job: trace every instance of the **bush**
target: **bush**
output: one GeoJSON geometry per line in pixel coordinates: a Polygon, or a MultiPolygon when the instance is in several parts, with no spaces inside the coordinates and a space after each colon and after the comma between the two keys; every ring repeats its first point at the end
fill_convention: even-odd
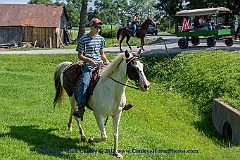
{"type": "Polygon", "coordinates": [[[105,38],[111,38],[116,37],[118,29],[119,29],[119,27],[115,25],[112,25],[112,31],[111,29],[111,25],[104,25],[101,31],[100,30],[100,35],[104,37],[105,38]]]}
{"type": "Polygon", "coordinates": [[[192,102],[198,106],[201,113],[211,113],[211,108],[212,100],[215,98],[219,98],[223,100],[236,108],[240,108],[240,102],[239,98],[240,94],[240,66],[239,68],[240,60],[240,54],[233,52],[229,52],[217,50],[218,51],[204,52],[200,52],[185,54],[179,54],[171,60],[159,56],[151,57],[147,57],[143,58],[145,65],[146,71],[145,71],[148,78],[164,85],[166,89],[170,88],[177,92],[181,92],[185,97],[191,98],[192,102]]]}

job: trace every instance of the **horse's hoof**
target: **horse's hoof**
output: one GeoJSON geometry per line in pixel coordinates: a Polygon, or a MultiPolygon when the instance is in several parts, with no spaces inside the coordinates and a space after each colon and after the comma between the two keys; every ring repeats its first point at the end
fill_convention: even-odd
{"type": "Polygon", "coordinates": [[[81,142],[86,142],[87,141],[86,136],[81,136],[81,142]]]}
{"type": "Polygon", "coordinates": [[[115,153],[115,155],[118,159],[119,158],[123,159],[123,156],[119,153],[115,153]]]}
{"type": "Polygon", "coordinates": [[[68,129],[71,133],[72,131],[72,124],[68,124],[68,129]]]}
{"type": "Polygon", "coordinates": [[[94,141],[94,137],[90,137],[88,140],[88,143],[93,143],[94,141]]]}

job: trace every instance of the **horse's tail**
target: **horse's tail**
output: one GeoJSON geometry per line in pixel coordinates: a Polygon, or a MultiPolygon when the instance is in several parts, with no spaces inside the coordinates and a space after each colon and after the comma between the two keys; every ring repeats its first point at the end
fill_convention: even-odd
{"type": "Polygon", "coordinates": [[[119,28],[117,32],[117,40],[119,41],[121,33],[122,28],[119,28]]]}
{"type": "Polygon", "coordinates": [[[58,102],[59,105],[60,106],[65,94],[65,91],[62,85],[61,78],[62,78],[61,75],[65,68],[73,62],[64,62],[62,63],[61,63],[57,66],[55,71],[54,74],[54,79],[56,92],[54,100],[54,109],[56,106],[58,102]]]}

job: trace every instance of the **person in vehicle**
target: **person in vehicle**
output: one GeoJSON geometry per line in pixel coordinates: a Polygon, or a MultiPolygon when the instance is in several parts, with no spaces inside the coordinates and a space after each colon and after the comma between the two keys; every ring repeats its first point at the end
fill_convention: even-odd
{"type": "Polygon", "coordinates": [[[207,15],[203,18],[205,18],[206,24],[205,25],[207,26],[208,30],[212,30],[211,20],[211,16],[209,15],[207,15]]]}
{"type": "Polygon", "coordinates": [[[195,16],[194,21],[194,30],[197,31],[199,30],[199,16],[195,16]]]}
{"type": "Polygon", "coordinates": [[[208,30],[207,23],[203,15],[201,15],[199,19],[199,27],[198,25],[199,30],[208,30]]]}

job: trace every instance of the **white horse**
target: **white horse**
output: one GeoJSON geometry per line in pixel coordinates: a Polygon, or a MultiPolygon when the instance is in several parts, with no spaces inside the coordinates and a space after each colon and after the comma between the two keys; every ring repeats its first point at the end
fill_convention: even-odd
{"type": "MultiPolygon", "coordinates": [[[[118,126],[120,121],[120,117],[123,109],[126,103],[125,91],[126,85],[127,87],[128,78],[134,81],[139,90],[144,91],[149,90],[150,84],[146,78],[143,71],[143,64],[139,61],[141,50],[137,53],[130,53],[127,51],[124,53],[118,55],[106,69],[104,69],[96,86],[87,104],[91,107],[101,134],[101,138],[90,138],[88,142],[97,142],[106,141],[107,137],[106,132],[104,126],[104,118],[112,115],[113,121],[114,150],[115,157],[122,158],[122,155],[118,151],[118,126]]],[[[62,101],[63,97],[64,90],[63,86],[63,75],[62,73],[65,68],[69,66],[72,62],[63,62],[57,66],[55,73],[55,78],[56,96],[54,102],[54,106],[62,101]]],[[[76,101],[73,94],[68,96],[71,104],[71,111],[68,126],[69,130],[72,131],[72,121],[73,113],[76,108],[76,101]]],[[[78,119],[75,117],[78,125],[81,136],[81,141],[86,141],[86,137],[78,119]]]]}

